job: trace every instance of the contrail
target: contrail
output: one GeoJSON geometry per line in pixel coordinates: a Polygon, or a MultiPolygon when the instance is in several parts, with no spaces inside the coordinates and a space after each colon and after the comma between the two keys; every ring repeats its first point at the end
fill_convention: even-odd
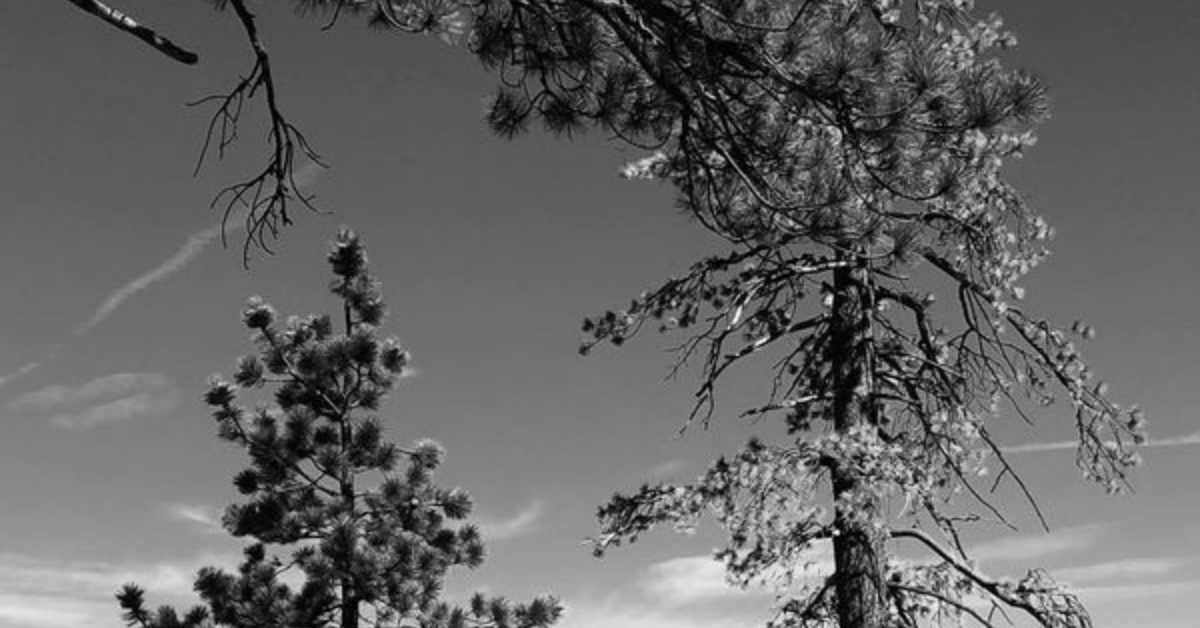
{"type": "Polygon", "coordinates": [[[23,378],[31,373],[40,369],[47,363],[56,358],[60,353],[63,347],[63,343],[57,343],[49,349],[41,360],[31,360],[14,371],[0,377],[0,389],[15,380],[23,378]]]}
{"type": "MultiPolygon", "coordinates": [[[[76,337],[85,334],[108,318],[128,300],[140,292],[182,270],[192,261],[215,239],[222,235],[222,228],[227,236],[245,228],[245,213],[244,209],[219,225],[192,233],[176,253],[155,267],[112,292],[97,308],[89,319],[74,330],[76,337]]],[[[314,184],[326,166],[314,162],[310,162],[298,170],[293,177],[296,187],[303,189],[314,184]]]]}
{"type": "Polygon", "coordinates": [[[18,369],[6,375],[0,376],[0,387],[3,387],[12,381],[20,378],[41,367],[42,362],[38,361],[31,361],[22,366],[18,369]]]}
{"type": "MultiPolygon", "coordinates": [[[[218,237],[235,233],[245,229],[245,210],[230,216],[220,224],[190,234],[179,249],[171,256],[153,268],[111,292],[96,309],[88,320],[75,328],[73,332],[75,336],[85,335],[112,315],[127,301],[142,291],[182,270],[207,248],[218,237]]],[[[0,376],[0,388],[39,369],[46,363],[53,360],[64,346],[60,343],[52,347],[42,360],[30,361],[14,371],[0,376]]],[[[293,177],[297,188],[305,188],[314,184],[327,166],[312,161],[299,169],[293,177]]]]}
{"type": "MultiPolygon", "coordinates": [[[[1068,440],[1069,441],[1046,442],[1032,443],[1001,448],[1003,452],[1015,454],[1067,450],[1078,448],[1078,441],[1068,440]]],[[[1153,448],[1200,445],[1200,430],[1189,434],[1161,439],[1149,439],[1139,446],[1139,448],[1153,448]]]]}
{"type": "MultiPolygon", "coordinates": [[[[176,253],[158,265],[112,292],[97,308],[89,319],[74,330],[76,336],[85,334],[108,318],[128,300],[140,292],[182,270],[192,261],[215,239],[221,235],[223,228],[219,225],[192,233],[176,253]]],[[[232,219],[225,233],[233,233],[244,228],[243,220],[232,219]]]]}

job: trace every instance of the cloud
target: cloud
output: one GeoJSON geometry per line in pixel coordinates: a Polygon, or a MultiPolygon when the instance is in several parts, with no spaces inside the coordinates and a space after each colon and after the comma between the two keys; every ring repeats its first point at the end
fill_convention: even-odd
{"type": "Polygon", "coordinates": [[[60,596],[74,593],[85,597],[110,596],[124,583],[136,581],[147,589],[166,595],[185,595],[191,590],[193,570],[190,565],[165,563],[140,565],[93,562],[56,561],[14,554],[0,555],[0,588],[8,592],[26,592],[46,596],[60,596]]]}
{"type": "Polygon", "coordinates": [[[699,602],[747,595],[748,592],[732,585],[726,581],[724,564],[709,555],[676,558],[650,565],[642,582],[642,587],[645,593],[668,607],[680,606],[699,602]]]}
{"type": "MultiPolygon", "coordinates": [[[[140,292],[182,270],[202,252],[215,239],[222,235],[223,226],[219,225],[192,233],[175,253],[156,266],[111,292],[97,308],[89,319],[74,330],[75,335],[83,335],[108,318],[128,300],[140,292]]],[[[225,234],[235,232],[243,228],[243,221],[235,218],[229,221],[225,234]]]]}
{"type": "Polygon", "coordinates": [[[1200,445],[1200,430],[1192,433],[1163,439],[1149,439],[1140,447],[1167,447],[1193,445],[1200,445]]]}
{"type": "Polygon", "coordinates": [[[968,556],[977,561],[1028,561],[1042,558],[1048,555],[1082,550],[1093,546],[1099,542],[1111,524],[1105,523],[1094,523],[1077,526],[1060,528],[1051,532],[998,539],[976,545],[967,550],[968,556]]]}
{"type": "Polygon", "coordinates": [[[173,409],[178,401],[178,393],[169,379],[162,374],[152,373],[119,373],[97,378],[85,384],[76,386],[53,385],[22,395],[8,404],[9,411],[48,415],[50,424],[67,429],[90,427],[145,416],[161,415],[173,409]]]}
{"type": "MultiPolygon", "coordinates": [[[[233,213],[220,224],[191,233],[175,253],[154,267],[111,292],[97,308],[89,319],[74,330],[75,335],[83,335],[107,319],[128,300],[137,294],[181,271],[207,248],[216,239],[236,233],[244,229],[247,211],[233,213]]],[[[297,170],[292,178],[295,186],[302,190],[315,184],[326,166],[313,162],[309,162],[297,170]]]]}
{"type": "Polygon", "coordinates": [[[183,561],[135,564],[72,561],[47,559],[18,554],[7,553],[0,556],[0,625],[16,625],[29,628],[117,628],[122,625],[113,595],[124,583],[135,582],[146,589],[154,605],[163,601],[190,605],[195,602],[191,592],[195,572],[203,565],[230,567],[236,564],[236,556],[205,554],[183,561]]]}
{"type": "Polygon", "coordinates": [[[500,518],[481,513],[475,520],[485,538],[489,541],[501,541],[526,535],[536,531],[547,510],[543,502],[535,501],[526,505],[511,517],[507,518],[500,518]]]}
{"type": "Polygon", "coordinates": [[[26,628],[116,628],[122,625],[115,604],[107,599],[102,602],[95,600],[65,599],[49,596],[43,596],[3,593],[0,597],[0,625],[15,625],[26,628]]]}
{"type": "Polygon", "coordinates": [[[1142,558],[1114,561],[1077,567],[1054,570],[1054,578],[1061,582],[1074,583],[1118,579],[1133,579],[1165,575],[1176,571],[1188,562],[1182,559],[1164,558],[1142,558]]]}
{"type": "MultiPolygon", "coordinates": [[[[710,555],[697,555],[671,559],[650,565],[639,583],[643,593],[668,608],[722,600],[737,599],[768,598],[783,592],[786,585],[785,579],[770,573],[765,574],[764,580],[753,582],[744,589],[727,581],[725,565],[710,555]]],[[[808,551],[797,577],[796,585],[801,586],[812,583],[833,573],[834,568],[831,543],[818,541],[808,551]]]]}
{"type": "Polygon", "coordinates": [[[43,409],[86,404],[108,397],[127,395],[141,389],[158,387],[166,384],[166,378],[160,374],[150,373],[119,373],[97,378],[86,384],[78,386],[53,385],[22,395],[8,405],[11,410],[43,409]]]}
{"type": "Polygon", "coordinates": [[[1015,454],[1069,450],[1073,450],[1078,447],[1079,441],[1069,440],[1067,441],[1037,442],[1019,445],[1002,447],[1001,451],[1006,454],[1015,454]]]}
{"type": "Polygon", "coordinates": [[[174,393],[160,396],[153,393],[138,393],[133,395],[89,408],[81,412],[55,415],[49,419],[50,424],[67,429],[77,429],[126,420],[142,416],[160,415],[170,411],[176,406],[178,399],[174,393]]]}
{"type": "Polygon", "coordinates": [[[177,521],[188,523],[198,527],[207,533],[224,533],[220,518],[215,509],[207,505],[199,504],[169,503],[162,506],[163,510],[168,518],[177,521]]]}
{"type": "MultiPolygon", "coordinates": [[[[756,585],[743,589],[726,582],[724,564],[714,559],[712,555],[694,555],[679,557],[651,564],[631,583],[635,588],[610,589],[604,596],[586,593],[563,595],[564,615],[557,628],[760,628],[773,616],[775,591],[763,585],[756,585]]],[[[821,559],[828,553],[825,548],[814,549],[814,558],[821,559]]]]}
{"type": "Polygon", "coordinates": [[[40,361],[32,361],[23,365],[14,371],[8,374],[0,376],[0,388],[15,380],[23,377],[43,366],[40,361]]]}
{"type": "Polygon", "coordinates": [[[650,468],[646,471],[645,475],[652,478],[664,478],[676,475],[689,466],[689,461],[681,459],[672,459],[650,468]]]}
{"type": "Polygon", "coordinates": [[[701,612],[689,612],[684,609],[672,608],[626,599],[619,595],[613,595],[598,601],[590,599],[563,599],[564,615],[557,628],[761,628],[771,616],[769,605],[755,604],[753,610],[739,609],[725,610],[706,608],[701,612]]]}
{"type": "Polygon", "coordinates": [[[1126,605],[1130,602],[1150,598],[1179,595],[1200,593],[1200,580],[1188,580],[1186,581],[1163,582],[1143,584],[1129,584],[1110,586],[1082,587],[1073,589],[1087,605],[1116,604],[1126,605]]]}
{"type": "MultiPolygon", "coordinates": [[[[1038,442],[1001,448],[1003,452],[1013,454],[1073,450],[1078,447],[1078,441],[1072,440],[1060,441],[1038,442]]],[[[1138,448],[1155,448],[1200,445],[1200,430],[1189,434],[1159,439],[1148,439],[1138,448]]]]}

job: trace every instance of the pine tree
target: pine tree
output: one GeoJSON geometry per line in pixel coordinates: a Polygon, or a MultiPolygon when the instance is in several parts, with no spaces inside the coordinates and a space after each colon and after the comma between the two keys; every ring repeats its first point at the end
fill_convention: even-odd
{"type": "Polygon", "coordinates": [[[386,313],[378,284],[368,270],[365,250],[354,232],[341,231],[327,256],[334,275],[331,290],[343,304],[337,322],[329,316],[292,317],[280,324],[271,305],[252,298],[241,319],[253,331],[258,353],[240,359],[232,382],[214,377],[204,397],[218,424],[220,437],[246,450],[251,464],[235,476],[234,484],[247,501],[228,506],[222,523],[233,536],[253,538],[236,573],[205,567],[198,574],[194,587],[204,603],[181,616],[171,607],[147,610],[142,589],[130,583],[117,595],[127,624],[147,628],[198,628],[204,626],[306,628],[415,625],[424,628],[546,628],[556,621],[561,611],[555,598],[538,598],[525,605],[476,594],[464,609],[442,601],[444,581],[451,567],[477,568],[484,559],[484,543],[476,526],[461,523],[471,513],[472,501],[466,490],[438,488],[432,477],[446,455],[436,442],[423,440],[406,449],[384,439],[384,427],[377,415],[389,391],[404,372],[410,357],[395,338],[379,339],[377,329],[386,313]],[[236,404],[238,391],[272,389],[275,404],[249,409],[236,404]],[[287,560],[267,552],[269,547],[291,550],[287,560]],[[287,582],[289,572],[304,582],[297,587],[287,582]]]}
{"type": "Polygon", "coordinates": [[[1024,493],[1039,519],[1043,514],[988,427],[1006,411],[1032,422],[1026,408],[1065,397],[1073,407],[1080,469],[1113,492],[1123,489],[1145,429],[1139,410],[1113,404],[1081,358],[1075,344],[1092,333],[1086,324],[1060,328],[1022,308],[1021,278],[1044,258],[1052,231],[1002,175],[1002,166],[1034,144],[1032,128],[1048,114],[1046,91],[1035,76],[1003,67],[999,54],[1016,43],[997,16],[975,17],[970,1],[815,0],[798,2],[734,2],[568,3],[558,15],[515,1],[486,21],[476,45],[512,80],[495,99],[490,120],[498,133],[512,134],[539,117],[553,131],[598,126],[652,152],[626,169],[628,177],[668,181],[679,191],[678,204],[733,247],[634,299],[630,307],[584,321],[584,352],[602,342],[623,343],[646,328],[684,334],[679,362],[699,361],[702,381],[689,421],[714,417],[718,385],[738,366],[763,375],[765,398],[742,416],[779,416],[788,436],[770,443],[755,438],[735,456],[718,459],[694,484],[645,486],[602,507],[597,553],[661,524],[690,527],[707,511],[728,530],[728,542],[717,554],[735,584],[782,577],[794,585],[782,599],[772,626],[867,628],[972,622],[987,626],[1008,607],[1022,611],[1047,628],[1091,626],[1079,600],[1036,568],[1018,580],[989,577],[970,562],[960,534],[982,516],[1009,523],[990,495],[1007,481],[1024,493]],[[814,543],[831,541],[835,568],[829,577],[805,579],[803,569],[814,543]],[[907,563],[893,559],[897,543],[910,541],[931,555],[932,563],[907,563]],[[935,320],[938,292],[950,296],[949,321],[935,320]],[[549,36],[533,40],[530,19],[549,36]]]}

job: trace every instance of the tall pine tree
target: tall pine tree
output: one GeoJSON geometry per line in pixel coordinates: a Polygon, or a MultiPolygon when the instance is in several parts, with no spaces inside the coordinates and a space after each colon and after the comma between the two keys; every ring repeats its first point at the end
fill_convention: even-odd
{"type": "Polygon", "coordinates": [[[386,314],[377,281],[369,274],[365,250],[354,232],[341,231],[327,256],[334,275],[331,290],[342,302],[336,320],[328,315],[291,318],[280,324],[272,307],[255,297],[243,312],[243,322],[253,331],[257,354],[240,358],[232,383],[215,377],[204,397],[218,424],[220,437],[246,450],[251,464],[235,476],[234,484],[247,501],[229,506],[222,521],[232,535],[254,539],[235,574],[211,567],[200,570],[194,587],[204,603],[181,616],[171,607],[147,610],[142,589],[130,583],[117,596],[128,625],[146,628],[199,628],[204,626],[306,628],[415,625],[424,628],[547,628],[561,613],[557,601],[547,596],[522,605],[476,594],[464,609],[442,601],[444,581],[451,566],[478,567],[485,556],[479,528],[462,522],[471,513],[472,501],[466,490],[436,487],[432,476],[444,459],[444,449],[427,439],[406,448],[384,440],[384,427],[377,414],[388,392],[404,372],[410,356],[395,338],[379,339],[377,329],[386,314]],[[272,389],[275,404],[250,409],[236,404],[239,390],[272,389]],[[289,559],[267,552],[270,546],[288,550],[289,559]]]}

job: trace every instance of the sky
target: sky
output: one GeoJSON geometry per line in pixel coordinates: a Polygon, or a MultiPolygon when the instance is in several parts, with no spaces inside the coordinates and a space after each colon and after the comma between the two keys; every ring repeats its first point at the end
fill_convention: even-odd
{"type": "MultiPolygon", "coordinates": [[[[395,390],[385,416],[389,436],[400,442],[437,438],[450,453],[439,482],[471,490],[490,545],[486,566],[450,581],[453,596],[479,587],[520,600],[547,591],[565,602],[564,628],[760,626],[772,599],[770,591],[729,588],[709,555],[719,539],[710,522],[692,537],[659,531],[595,560],[584,540],[596,530],[594,510],[612,494],[647,481],[692,479],[716,455],[732,452],[759,427],[728,418],[678,436],[696,381],[687,374],[666,382],[669,339],[649,338],[582,358],[576,353],[581,318],[613,308],[716,248],[717,242],[675,210],[668,187],[619,179],[620,166],[640,155],[596,134],[566,142],[537,131],[511,142],[492,137],[480,120],[492,80],[467,53],[431,39],[373,33],[348,20],[331,32],[260,2],[286,114],[303,128],[330,168],[307,168],[303,178],[324,214],[302,214],[273,249],[243,270],[240,247],[223,248],[212,195],[262,159],[261,129],[250,116],[236,150],[193,175],[207,112],[185,104],[222,90],[250,68],[248,53],[233,20],[194,0],[123,0],[113,3],[202,55],[198,67],[180,66],[61,2],[11,0],[0,4],[0,287],[0,628],[120,627],[113,591],[129,580],[145,586],[151,602],[188,602],[192,575],[199,566],[235,564],[240,546],[216,527],[221,509],[237,497],[229,479],[244,463],[240,451],[220,441],[199,397],[210,374],[231,372],[235,359],[251,349],[238,314],[247,297],[260,295],[288,314],[329,311],[325,245],[342,224],[360,231],[392,311],[386,329],[413,351],[416,373],[395,390]]],[[[1191,627],[1190,601],[1200,592],[1200,430],[1194,393],[1200,381],[1200,258],[1193,246],[1200,224],[1193,190],[1200,163],[1200,5],[1187,1],[1019,0],[980,3],[984,11],[1000,8],[1022,43],[1009,62],[1039,73],[1053,90],[1054,116],[1039,132],[1040,144],[1010,170],[1012,177],[1058,231],[1052,258],[1028,277],[1029,306],[1066,323],[1083,316],[1099,331],[1084,353],[1119,401],[1144,406],[1153,434],[1130,496],[1108,497],[1073,469],[1068,411],[1050,408],[1032,430],[1000,416],[997,424],[1052,526],[1045,534],[1018,501],[1006,502],[1020,531],[987,530],[970,541],[985,571],[1006,575],[1036,564],[1077,587],[1099,628],[1191,627]]],[[[727,408],[757,392],[731,387],[727,408]]]]}

